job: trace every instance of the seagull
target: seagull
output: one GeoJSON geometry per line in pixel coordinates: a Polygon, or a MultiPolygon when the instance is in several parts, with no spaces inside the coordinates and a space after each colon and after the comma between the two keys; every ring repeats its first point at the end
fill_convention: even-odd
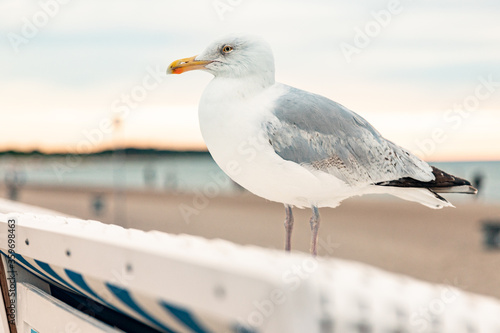
{"type": "Polygon", "coordinates": [[[340,104],[325,97],[292,87],[275,81],[274,57],[270,45],[258,36],[233,34],[214,41],[199,55],[174,61],[168,67],[167,74],[179,74],[194,70],[203,70],[215,76],[204,91],[199,104],[199,123],[202,135],[208,149],[218,166],[234,181],[256,195],[271,201],[283,203],[285,207],[285,250],[290,252],[292,231],[294,222],[292,207],[312,208],[311,227],[311,254],[317,255],[318,233],[320,221],[319,207],[336,207],[345,199],[366,194],[383,193],[420,203],[431,208],[454,207],[440,193],[477,193],[469,181],[451,175],[428,164],[407,150],[386,139],[362,117],[340,104]]]}

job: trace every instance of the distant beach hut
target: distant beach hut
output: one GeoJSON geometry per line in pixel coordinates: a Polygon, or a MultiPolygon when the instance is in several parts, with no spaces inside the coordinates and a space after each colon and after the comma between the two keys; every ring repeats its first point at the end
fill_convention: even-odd
{"type": "Polygon", "coordinates": [[[483,234],[483,243],[486,249],[500,249],[500,220],[488,220],[483,222],[482,226],[483,234]]]}

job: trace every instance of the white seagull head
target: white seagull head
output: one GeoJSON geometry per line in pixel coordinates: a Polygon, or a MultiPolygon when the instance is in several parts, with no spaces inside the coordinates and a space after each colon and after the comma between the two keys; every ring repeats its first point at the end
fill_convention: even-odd
{"type": "Polygon", "coordinates": [[[208,72],[212,74],[216,77],[233,78],[238,79],[253,76],[263,77],[268,81],[274,82],[274,73],[275,71],[273,54],[270,45],[262,39],[258,37],[250,35],[229,35],[212,42],[202,53],[196,56],[177,60],[171,63],[167,70],[167,74],[180,74],[187,71],[200,69],[208,72]]]}

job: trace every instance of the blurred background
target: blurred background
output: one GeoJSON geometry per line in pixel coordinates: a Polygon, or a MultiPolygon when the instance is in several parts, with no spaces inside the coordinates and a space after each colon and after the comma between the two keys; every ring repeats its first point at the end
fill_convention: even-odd
{"type": "MultiPolygon", "coordinates": [[[[470,1],[287,1],[234,0],[148,1],[44,0],[36,1],[0,0],[0,179],[0,196],[49,208],[72,215],[143,229],[196,234],[211,238],[225,238],[239,243],[282,248],[282,207],[247,194],[222,173],[207,152],[198,128],[197,103],[211,76],[201,71],[166,77],[166,67],[174,60],[198,54],[214,39],[228,33],[241,32],[264,36],[274,49],[277,81],[329,97],[362,115],[386,137],[442,169],[472,181],[481,189],[478,197],[448,196],[458,208],[437,211],[382,196],[349,200],[337,210],[324,209],[321,235],[324,244],[335,244],[319,250],[321,254],[363,261],[388,269],[437,282],[458,279],[474,291],[500,296],[500,289],[493,282],[500,259],[495,252],[485,251],[485,230],[490,233],[490,245],[500,243],[495,227],[500,215],[500,3],[494,0],[470,1]]],[[[308,251],[308,212],[299,210],[296,221],[301,221],[294,236],[296,250],[308,251]]]]}

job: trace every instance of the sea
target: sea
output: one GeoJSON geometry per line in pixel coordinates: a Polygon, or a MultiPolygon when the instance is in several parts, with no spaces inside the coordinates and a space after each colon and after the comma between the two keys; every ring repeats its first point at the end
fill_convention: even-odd
{"type": "MultiPolygon", "coordinates": [[[[120,151],[101,155],[64,155],[54,156],[50,155],[20,156],[5,154],[0,156],[0,181],[7,185],[22,186],[62,186],[94,189],[149,190],[164,192],[205,192],[209,195],[230,195],[243,190],[228,178],[220,169],[208,153],[134,154],[130,155],[120,151]]],[[[468,179],[479,187],[479,194],[477,198],[484,202],[495,203],[500,203],[500,161],[472,161],[462,162],[430,162],[430,164],[454,175],[468,179]]],[[[453,200],[470,200],[470,196],[460,195],[452,195],[453,200]]]]}

